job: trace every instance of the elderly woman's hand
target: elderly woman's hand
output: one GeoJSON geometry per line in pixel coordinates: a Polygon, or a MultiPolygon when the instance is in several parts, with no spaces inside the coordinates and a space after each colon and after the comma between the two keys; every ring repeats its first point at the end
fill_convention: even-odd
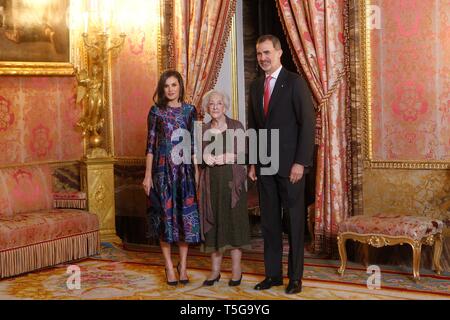
{"type": "Polygon", "coordinates": [[[233,153],[226,153],[225,156],[225,163],[228,164],[232,164],[236,163],[236,158],[237,158],[235,154],[233,153]]]}
{"type": "Polygon", "coordinates": [[[231,153],[226,153],[215,157],[215,165],[219,165],[232,164],[236,162],[236,158],[235,154],[231,153]]]}
{"type": "Polygon", "coordinates": [[[215,159],[215,165],[224,165],[225,163],[225,156],[223,153],[222,155],[216,156],[215,159]]]}
{"type": "Polygon", "coordinates": [[[214,166],[215,164],[215,157],[210,154],[209,154],[205,156],[204,155],[204,160],[207,165],[210,166],[214,166]]]}

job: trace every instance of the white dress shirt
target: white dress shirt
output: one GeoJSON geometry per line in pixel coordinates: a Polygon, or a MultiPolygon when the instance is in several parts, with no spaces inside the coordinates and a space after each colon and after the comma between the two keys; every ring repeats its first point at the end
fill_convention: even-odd
{"type": "MultiPolygon", "coordinates": [[[[282,66],[280,66],[277,70],[270,75],[272,78],[270,80],[270,84],[269,82],[270,88],[270,94],[271,96],[277,79],[282,68],[282,66]]],[[[268,76],[270,76],[266,74],[266,78],[268,76]]]]}

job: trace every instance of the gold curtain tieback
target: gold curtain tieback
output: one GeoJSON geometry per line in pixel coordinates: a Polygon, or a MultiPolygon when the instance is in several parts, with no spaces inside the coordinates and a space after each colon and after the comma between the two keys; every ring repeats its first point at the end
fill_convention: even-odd
{"type": "Polygon", "coordinates": [[[339,87],[340,84],[346,73],[346,71],[344,70],[340,72],[336,80],[331,88],[322,98],[320,103],[316,109],[317,112],[321,112],[322,108],[328,106],[329,99],[330,99],[332,95],[336,92],[339,87]]]}

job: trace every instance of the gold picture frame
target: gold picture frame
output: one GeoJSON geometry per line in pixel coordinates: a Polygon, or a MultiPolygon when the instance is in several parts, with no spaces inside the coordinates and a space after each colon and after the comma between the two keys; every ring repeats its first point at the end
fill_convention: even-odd
{"type": "Polygon", "coordinates": [[[450,161],[437,161],[432,160],[424,161],[410,159],[391,161],[393,160],[382,160],[374,159],[373,152],[372,121],[371,96],[372,98],[371,85],[372,74],[371,65],[372,60],[371,53],[371,41],[368,17],[368,13],[371,0],[359,0],[359,15],[357,20],[358,28],[360,35],[359,42],[359,46],[361,61],[360,69],[361,89],[361,99],[363,114],[362,128],[363,142],[363,150],[364,168],[395,169],[450,169],[450,161]]]}
{"type": "Polygon", "coordinates": [[[74,74],[74,67],[72,61],[73,52],[72,43],[72,32],[68,26],[68,14],[71,7],[71,0],[51,0],[46,3],[44,8],[37,3],[24,2],[20,0],[5,0],[0,2],[0,75],[18,75],[31,76],[35,75],[50,76],[66,76],[74,74]]]}
{"type": "Polygon", "coordinates": [[[11,75],[34,76],[38,75],[47,76],[69,76],[74,75],[74,67],[72,63],[63,63],[27,62],[0,62],[0,75],[11,75]]]}

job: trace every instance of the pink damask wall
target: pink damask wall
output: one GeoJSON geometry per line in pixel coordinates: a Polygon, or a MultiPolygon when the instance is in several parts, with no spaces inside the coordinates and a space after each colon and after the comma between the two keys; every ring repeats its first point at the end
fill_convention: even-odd
{"type": "Polygon", "coordinates": [[[373,152],[375,160],[437,160],[446,161],[450,159],[450,0],[372,0],[371,4],[379,6],[381,14],[380,28],[371,31],[372,74],[372,96],[373,152]]]}
{"type": "Polygon", "coordinates": [[[151,24],[145,26],[141,29],[134,29],[128,34],[124,48],[119,57],[114,63],[113,76],[113,104],[115,153],[116,157],[144,157],[146,148],[147,126],[147,118],[148,112],[152,104],[152,99],[159,76],[158,71],[158,22],[156,18],[151,24]]]}
{"type": "MultiPolygon", "coordinates": [[[[83,155],[82,135],[75,125],[81,114],[81,107],[75,105],[76,91],[76,81],[74,77],[32,77],[4,76],[0,79],[0,165],[35,162],[79,160],[83,155]]],[[[119,157],[141,157],[145,156],[147,121],[147,115],[152,103],[152,97],[155,90],[158,77],[157,47],[158,43],[158,23],[153,23],[141,29],[134,29],[128,34],[124,48],[119,58],[115,60],[113,72],[113,98],[115,155],[119,157]]]]}
{"type": "Polygon", "coordinates": [[[0,80],[0,165],[14,164],[34,162],[59,161],[66,161],[79,160],[83,154],[83,149],[81,135],[75,128],[75,124],[81,113],[80,108],[75,105],[76,83],[73,77],[30,77],[2,76],[0,80]]]}

